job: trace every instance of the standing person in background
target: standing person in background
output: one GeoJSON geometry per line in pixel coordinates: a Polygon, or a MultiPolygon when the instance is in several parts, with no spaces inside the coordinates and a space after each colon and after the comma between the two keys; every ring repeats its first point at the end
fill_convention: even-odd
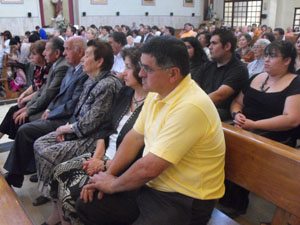
{"type": "Polygon", "coordinates": [[[39,34],[41,39],[46,40],[47,40],[47,35],[45,30],[41,28],[39,27],[41,26],[36,26],[35,29],[39,34]]]}

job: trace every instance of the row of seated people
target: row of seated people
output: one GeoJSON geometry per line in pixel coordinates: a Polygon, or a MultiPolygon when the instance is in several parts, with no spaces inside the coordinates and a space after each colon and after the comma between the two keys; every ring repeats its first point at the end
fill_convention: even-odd
{"type": "MultiPolygon", "coordinates": [[[[104,155],[106,144],[104,140],[116,129],[124,136],[118,124],[127,122],[121,119],[128,113],[141,105],[148,91],[158,92],[161,97],[171,98],[174,89],[178,86],[188,85],[191,90],[183,89],[190,95],[193,90],[202,97],[200,90],[188,76],[184,78],[189,70],[188,54],[186,46],[182,49],[182,42],[175,39],[155,38],[143,46],[141,59],[126,58],[127,53],[139,51],[135,49],[124,50],[126,69],[124,75],[126,84],[134,89],[124,110],[120,108],[127,95],[123,90],[116,96],[122,85],[110,72],[113,62],[113,52],[109,58],[105,55],[110,47],[107,43],[97,40],[90,41],[84,55],[85,42],[79,37],[68,40],[65,44],[65,54],[67,61],[72,67],[69,68],[61,85],[60,92],[49,105],[55,105],[52,110],[46,111],[43,119],[23,125],[17,132],[16,139],[5,166],[9,173],[6,177],[9,184],[21,187],[24,174],[34,172],[28,170],[34,156],[39,179],[38,189],[48,197],[52,192],[62,202],[66,217],[77,220],[81,219],[88,224],[92,224],[99,220],[105,220],[96,208],[103,210],[98,204],[102,203],[95,199],[95,188],[108,193],[113,192],[100,185],[90,184],[83,189],[81,197],[88,205],[79,200],[76,207],[82,214],[74,212],[68,213],[68,209],[75,210],[74,205],[82,187],[88,180],[89,176],[107,169],[115,176],[127,168],[122,165],[122,170],[117,169],[118,160],[113,160],[111,166],[110,161],[114,156],[116,149],[110,150],[111,142],[121,143],[119,139],[109,140],[109,148],[104,155]],[[62,100],[64,95],[63,86],[71,92],[75,88],[69,88],[73,71],[83,54],[83,71],[90,77],[85,83],[81,82],[83,91],[72,108],[66,111],[72,115],[64,117],[51,117],[51,113],[65,109],[68,100],[62,100]],[[87,152],[94,153],[92,159],[86,160],[91,154],[85,155],[65,164],[58,164],[87,152]],[[135,84],[129,78],[130,70],[136,74],[135,84]],[[143,92],[137,77],[138,71],[143,79],[143,92]],[[76,170],[72,176],[67,175],[71,164],[76,170]],[[111,125],[110,116],[117,116],[113,120],[114,125],[111,125]],[[83,169],[85,173],[80,169],[82,161],[85,161],[83,169]],[[72,189],[75,182],[76,189],[72,189]],[[141,69],[138,65],[141,60],[141,69]],[[66,187],[66,183],[71,185],[66,187]]],[[[205,63],[191,76],[208,95],[216,107],[222,120],[231,119],[229,107],[233,99],[231,110],[235,124],[243,129],[266,131],[275,141],[278,136],[282,142],[292,145],[295,139],[293,128],[299,125],[299,116],[295,106],[299,100],[299,77],[293,74],[296,55],[296,49],[291,43],[284,41],[274,42],[266,48],[266,72],[255,76],[249,82],[247,68],[234,55],[236,39],[230,31],[216,30],[212,35],[210,50],[212,61],[205,63]],[[290,130],[291,132],[283,132],[288,141],[276,132],[290,130]],[[281,98],[281,104],[274,104],[274,92],[276,100],[281,98]],[[237,111],[236,102],[241,103],[237,111]],[[274,113],[271,107],[278,107],[274,113]],[[267,103],[272,106],[263,107],[267,103]],[[277,127],[269,127],[270,123],[277,127]]],[[[193,193],[189,178],[185,183],[188,193],[177,187],[181,179],[176,177],[171,189],[196,199],[207,199],[195,207],[196,212],[204,209],[199,206],[204,203],[207,210],[203,225],[207,222],[214,204],[213,200],[221,197],[224,192],[223,181],[225,172],[221,169],[224,164],[224,140],[220,134],[221,130],[220,121],[212,109],[209,101],[205,100],[207,109],[200,111],[186,107],[181,113],[170,116],[171,130],[178,136],[184,127],[173,126],[175,117],[191,128],[183,132],[191,138],[196,138],[196,145],[201,143],[207,148],[212,144],[212,154],[217,154],[212,177],[207,175],[211,173],[205,170],[203,178],[217,183],[213,191],[193,193]],[[203,125],[210,127],[198,135],[189,135],[188,130],[194,134],[196,130],[203,130],[203,125]],[[202,135],[207,136],[211,143],[202,143],[202,135]],[[189,119],[185,115],[191,115],[189,119]]],[[[130,223],[138,217],[135,202],[125,201],[123,196],[116,202],[113,210],[115,223],[122,222],[130,223]],[[133,212],[124,211],[123,217],[120,216],[120,209],[126,209],[133,212]],[[125,216],[129,221],[123,220],[125,216]]],[[[186,156],[180,159],[166,158],[170,164],[161,167],[158,174],[151,178],[165,176],[163,170],[176,170],[184,165],[180,163],[186,156]]],[[[175,137],[166,130],[161,134],[165,139],[169,134],[172,142],[166,146],[166,150],[175,146],[181,151],[193,149],[193,146],[185,147],[172,139],[183,139],[175,137]]],[[[148,118],[151,108],[149,104],[153,101],[162,103],[150,94],[148,108],[142,111],[143,116],[148,118]]],[[[186,216],[181,214],[182,219],[162,224],[190,224],[186,216]]],[[[141,132],[142,116],[134,130],[130,131],[131,137],[141,137],[133,131],[141,132]]],[[[153,144],[146,139],[146,149],[143,160],[151,159],[152,155],[147,153],[153,144]]],[[[144,181],[121,190],[129,190],[139,187],[150,179],[144,181]]],[[[153,181],[152,186],[155,190],[155,184],[162,188],[166,178],[162,178],[162,183],[153,181]]],[[[137,150],[130,159],[134,161],[144,143],[144,140],[137,150]]],[[[46,43],[53,54],[54,39],[46,43]]],[[[126,198],[135,199],[137,192],[130,192],[126,198]]],[[[95,183],[100,179],[97,174],[88,182],[95,183]]],[[[58,200],[53,209],[60,209],[61,204],[58,200]]],[[[197,188],[204,186],[211,190],[210,183],[207,187],[201,182],[197,188]]],[[[53,216],[48,223],[53,223],[57,217],[53,216]]],[[[161,157],[160,153],[153,150],[156,156],[161,157]]],[[[177,88],[176,96],[183,91],[177,88]]],[[[157,141],[166,144],[167,139],[157,141]]],[[[149,123],[145,129],[152,129],[149,123]]],[[[162,219],[163,214],[155,219],[162,219]]],[[[124,154],[122,150],[118,159],[124,154]]],[[[124,175],[130,173],[130,168],[124,175]]],[[[106,201],[112,201],[109,196],[106,201]]],[[[158,123],[154,128],[158,130],[158,123]]],[[[188,174],[182,173],[190,178],[188,174]]]]}

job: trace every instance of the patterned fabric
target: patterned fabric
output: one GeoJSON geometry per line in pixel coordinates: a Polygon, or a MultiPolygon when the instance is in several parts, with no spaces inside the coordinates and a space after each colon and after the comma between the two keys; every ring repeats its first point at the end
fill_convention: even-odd
{"type": "Polygon", "coordinates": [[[48,64],[43,67],[42,68],[37,66],[36,65],[36,70],[35,68],[34,73],[32,81],[32,85],[33,91],[36,91],[41,88],[44,83],[46,82],[48,73],[51,66],[52,65],[48,64]]]}
{"type": "Polygon", "coordinates": [[[62,209],[64,214],[64,218],[66,221],[70,221],[72,225],[82,224],[78,218],[76,211],[75,206],[76,201],[83,187],[88,181],[90,177],[85,172],[82,168],[82,163],[93,156],[91,153],[87,153],[77,157],[76,157],[66,162],[62,163],[55,167],[53,179],[55,181],[51,183],[51,190],[50,194],[52,199],[58,199],[62,201],[62,209]]]}
{"type": "MultiPolygon", "coordinates": [[[[92,153],[87,153],[83,155],[72,159],[66,162],[62,163],[55,167],[51,181],[50,185],[51,187],[50,196],[54,199],[59,199],[62,203],[62,207],[64,214],[65,220],[69,221],[73,224],[82,224],[78,218],[76,211],[75,206],[76,201],[79,196],[83,186],[87,183],[90,177],[85,172],[82,168],[82,163],[86,160],[92,157],[92,153]]],[[[106,134],[103,135],[103,138],[107,138],[114,133],[116,133],[121,120],[129,109],[134,92],[131,88],[124,86],[120,91],[111,113],[113,118],[112,119],[112,124],[107,130],[106,134]]],[[[133,112],[126,122],[122,127],[118,134],[116,141],[116,149],[122,141],[125,136],[132,127],[138,117],[143,105],[141,105],[133,112]]],[[[136,160],[142,156],[143,148],[140,151],[140,153],[135,160],[136,160]]]]}
{"type": "MultiPolygon", "coordinates": [[[[70,140],[62,142],[57,142],[56,139],[55,132],[50,133],[40,138],[34,143],[35,159],[38,177],[39,177],[38,190],[42,192],[45,196],[49,196],[48,184],[54,168],[58,164],[85,153],[94,151],[101,128],[108,120],[110,116],[109,114],[115,97],[122,85],[120,81],[114,76],[107,72],[102,72],[94,79],[88,79],[80,98],[74,113],[75,119],[75,136],[70,140]]],[[[74,123],[74,118],[72,118],[72,123],[74,123]]]]}

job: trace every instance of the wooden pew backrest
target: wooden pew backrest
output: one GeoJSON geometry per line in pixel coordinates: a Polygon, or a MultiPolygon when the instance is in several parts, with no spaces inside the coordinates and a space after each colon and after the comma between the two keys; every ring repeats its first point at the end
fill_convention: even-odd
{"type": "Polygon", "coordinates": [[[265,199],[271,202],[281,209],[299,218],[300,218],[300,151],[279,143],[227,124],[223,123],[223,127],[226,143],[226,164],[225,168],[226,178],[265,199]]]}

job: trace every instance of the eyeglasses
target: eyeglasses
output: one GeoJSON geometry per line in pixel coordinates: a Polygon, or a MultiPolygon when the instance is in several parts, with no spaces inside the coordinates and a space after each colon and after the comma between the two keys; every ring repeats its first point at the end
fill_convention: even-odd
{"type": "Polygon", "coordinates": [[[148,74],[149,72],[149,74],[152,73],[162,70],[166,70],[171,68],[175,66],[171,65],[173,66],[170,66],[158,69],[155,70],[146,65],[144,65],[140,62],[139,61],[139,65],[141,69],[142,70],[146,73],[148,74]]]}
{"type": "Polygon", "coordinates": [[[263,47],[259,46],[254,45],[253,48],[254,49],[263,49],[261,48],[263,47]]]}
{"type": "Polygon", "coordinates": [[[283,57],[280,55],[278,55],[274,53],[266,53],[265,56],[265,58],[269,58],[268,57],[271,59],[279,57],[283,57]]]}

